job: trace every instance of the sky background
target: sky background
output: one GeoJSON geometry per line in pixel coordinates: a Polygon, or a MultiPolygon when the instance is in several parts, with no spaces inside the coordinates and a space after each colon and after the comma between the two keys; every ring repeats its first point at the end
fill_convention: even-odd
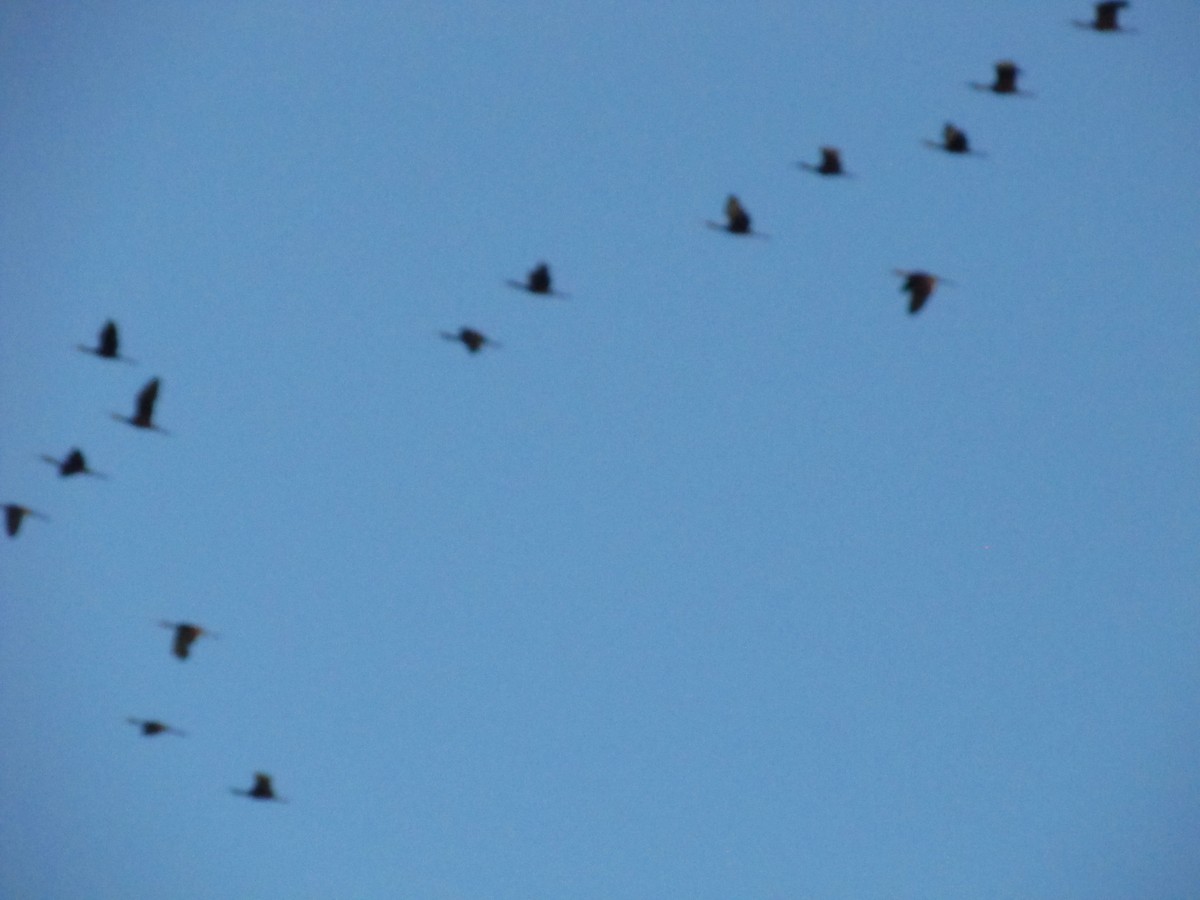
{"type": "Polygon", "coordinates": [[[16,898],[914,898],[1194,898],[1200,890],[1200,556],[1200,353],[1200,9],[1195,2],[1135,2],[1123,19],[1137,34],[1104,35],[1071,27],[1089,3],[839,3],[58,3],[0,5],[0,499],[46,512],[0,550],[0,895],[16,898]],[[922,268],[950,279],[917,317],[907,315],[894,268],[922,268]],[[111,421],[156,374],[163,437],[111,421]],[[739,238],[705,228],[733,192],[768,239],[739,238]],[[1032,99],[971,91],[1002,58],[1016,59],[1032,99]],[[62,479],[36,457],[75,446],[110,480],[62,479]],[[111,316],[136,367],[76,353],[111,316]],[[192,621],[219,633],[176,661],[160,619],[192,621]],[[568,300],[540,299],[505,286],[542,259],[568,300]],[[952,120],[986,156],[958,158],[921,146],[952,120]],[[836,144],[854,178],[824,179],[794,166],[836,144]],[[271,773],[286,806],[233,797],[257,769],[271,773]],[[502,343],[475,356],[437,336],[467,324],[502,343]],[[160,718],[189,734],[143,739],[125,717],[160,718]]]}

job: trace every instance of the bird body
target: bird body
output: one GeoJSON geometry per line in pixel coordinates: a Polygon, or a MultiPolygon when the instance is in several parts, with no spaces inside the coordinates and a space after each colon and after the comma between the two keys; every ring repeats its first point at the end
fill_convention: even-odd
{"type": "Polygon", "coordinates": [[[549,266],[544,262],[539,262],[535,268],[528,273],[526,281],[522,282],[510,279],[506,282],[511,286],[535,294],[550,296],[564,297],[568,296],[553,289],[549,266]]]}
{"type": "Polygon", "coordinates": [[[820,148],[821,156],[821,162],[816,165],[802,161],[798,165],[802,168],[823,175],[844,175],[845,173],[838,148],[826,146],[820,148]]]}
{"type": "Polygon", "coordinates": [[[108,320],[101,329],[98,335],[97,344],[94,348],[83,345],[78,345],[78,350],[106,359],[118,360],[133,363],[133,360],[119,354],[119,333],[116,323],[112,320],[108,320]]]}
{"type": "Polygon", "coordinates": [[[6,534],[10,537],[16,537],[26,516],[49,521],[48,517],[25,506],[16,504],[3,504],[6,534]]]}
{"type": "Polygon", "coordinates": [[[153,422],[154,410],[161,384],[159,377],[154,377],[144,385],[135,400],[135,410],[133,416],[127,417],[114,413],[113,418],[138,428],[157,431],[166,435],[166,431],[153,422]]]}
{"type": "Polygon", "coordinates": [[[1000,95],[1012,95],[1033,96],[1017,88],[1017,79],[1022,70],[1011,60],[1002,60],[994,64],[996,74],[994,82],[989,85],[971,81],[971,86],[977,90],[988,91],[1000,95]]]}
{"type": "Polygon", "coordinates": [[[711,228],[726,231],[731,234],[746,236],[750,235],[766,237],[760,233],[752,230],[751,217],[742,205],[738,197],[731,194],[727,198],[724,210],[727,220],[726,225],[711,221],[705,223],[711,228]]]}
{"type": "Polygon", "coordinates": [[[201,636],[216,636],[202,627],[189,623],[163,622],[158,623],[163,627],[174,631],[171,653],[180,660],[186,660],[189,656],[192,644],[201,636]]]}
{"type": "Polygon", "coordinates": [[[1122,28],[1118,18],[1120,10],[1126,8],[1131,4],[1125,0],[1105,0],[1094,5],[1095,13],[1095,18],[1090,22],[1074,20],[1076,26],[1101,32],[1108,32],[1129,31],[1130,29],[1122,28]]]}
{"type": "Polygon", "coordinates": [[[161,734],[172,734],[180,736],[186,736],[184,732],[156,720],[145,720],[129,717],[126,721],[139,727],[143,736],[151,737],[161,734]]]}
{"type": "Polygon", "coordinates": [[[443,339],[462,343],[472,353],[476,353],[485,345],[499,346],[496,342],[475,329],[463,326],[457,333],[441,332],[443,339]]]}
{"type": "Polygon", "coordinates": [[[903,270],[897,269],[894,273],[905,278],[900,290],[909,294],[909,303],[908,312],[915,315],[926,303],[939,283],[939,277],[920,270],[903,270]]]}
{"type": "Polygon", "coordinates": [[[929,140],[923,141],[926,145],[949,153],[963,155],[968,154],[981,156],[985,155],[971,148],[966,133],[953,124],[948,122],[943,126],[942,139],[941,143],[929,140]]]}
{"type": "Polygon", "coordinates": [[[45,454],[41,458],[45,461],[56,466],[60,477],[67,477],[78,474],[83,474],[101,478],[108,477],[101,473],[89,468],[81,449],[73,448],[61,461],[45,454]]]}
{"type": "Polygon", "coordinates": [[[270,775],[258,771],[254,776],[254,785],[248,790],[232,788],[232,793],[258,800],[266,800],[282,802],[286,802],[275,794],[270,775]]]}

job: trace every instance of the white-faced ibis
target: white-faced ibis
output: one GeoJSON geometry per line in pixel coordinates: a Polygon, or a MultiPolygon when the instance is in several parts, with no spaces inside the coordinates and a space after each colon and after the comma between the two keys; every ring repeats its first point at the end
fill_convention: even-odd
{"type": "Polygon", "coordinates": [[[8,536],[13,537],[17,536],[23,522],[26,517],[36,518],[49,521],[48,517],[25,506],[14,504],[4,504],[5,529],[8,536]]]}
{"type": "Polygon", "coordinates": [[[939,283],[951,283],[932,274],[918,270],[907,270],[895,269],[894,273],[905,278],[900,290],[909,294],[909,301],[908,312],[913,315],[920,311],[935,290],[939,283]]]}
{"type": "Polygon", "coordinates": [[[567,295],[553,289],[549,266],[544,262],[539,262],[536,267],[529,272],[525,282],[510,279],[505,282],[510,286],[535,294],[565,298],[567,295]]]}
{"type": "Polygon", "coordinates": [[[61,461],[49,455],[42,455],[41,459],[57,467],[59,476],[64,477],[80,474],[101,478],[107,478],[107,476],[88,467],[86,460],[81,450],[75,447],[61,461]]]}
{"type": "Polygon", "coordinates": [[[129,717],[126,721],[139,727],[143,736],[151,737],[161,734],[172,734],[180,736],[186,736],[185,732],[165,724],[156,720],[145,720],[129,717]]]}
{"type": "Polygon", "coordinates": [[[499,347],[498,343],[477,330],[467,327],[462,327],[457,333],[445,332],[440,333],[444,339],[464,344],[470,353],[476,353],[485,345],[499,347]]]}
{"type": "Polygon", "coordinates": [[[758,232],[753,232],[751,224],[751,218],[737,197],[731,194],[727,199],[725,206],[726,224],[721,224],[710,220],[706,222],[708,227],[728,232],[735,235],[746,235],[765,236],[758,232]]]}
{"type": "Polygon", "coordinates": [[[1120,10],[1131,5],[1125,0],[1106,0],[1106,2],[1099,2],[1094,5],[1095,17],[1093,21],[1089,22],[1077,20],[1073,20],[1073,24],[1080,27],[1101,32],[1107,32],[1130,31],[1130,29],[1122,28],[1119,23],[1118,18],[1120,10]]]}
{"type": "Polygon", "coordinates": [[[1011,60],[1004,60],[995,63],[995,80],[991,85],[977,82],[970,82],[970,86],[977,90],[988,91],[1002,95],[1010,95],[1033,96],[1017,88],[1017,79],[1021,71],[1019,67],[1011,60]]]}
{"type": "Polygon", "coordinates": [[[191,646],[201,636],[216,637],[209,631],[192,623],[179,623],[163,621],[159,623],[162,627],[174,630],[174,634],[171,653],[180,660],[185,660],[189,657],[191,646]]]}
{"type": "Polygon", "coordinates": [[[983,155],[971,149],[966,133],[948,121],[943,128],[943,139],[941,143],[929,140],[924,141],[925,145],[954,154],[966,154],[983,155]]]}
{"type": "Polygon", "coordinates": [[[90,347],[83,345],[76,345],[80,351],[92,354],[105,359],[119,360],[130,363],[135,361],[119,353],[119,337],[117,325],[113,320],[108,320],[100,330],[96,347],[90,347]]]}
{"type": "Polygon", "coordinates": [[[807,162],[799,162],[798,167],[824,175],[842,175],[847,174],[844,170],[840,156],[840,152],[837,148],[826,146],[820,148],[821,156],[821,162],[815,165],[807,162]]]}
{"type": "Polygon", "coordinates": [[[237,795],[244,796],[259,800],[286,802],[275,794],[270,775],[258,771],[254,776],[254,785],[248,790],[231,788],[231,792],[237,795]]]}
{"type": "Polygon", "coordinates": [[[133,417],[126,417],[116,413],[112,414],[113,418],[138,428],[156,431],[165,434],[169,433],[153,422],[153,415],[160,388],[160,379],[156,377],[147,382],[137,396],[135,403],[135,411],[133,417]]]}

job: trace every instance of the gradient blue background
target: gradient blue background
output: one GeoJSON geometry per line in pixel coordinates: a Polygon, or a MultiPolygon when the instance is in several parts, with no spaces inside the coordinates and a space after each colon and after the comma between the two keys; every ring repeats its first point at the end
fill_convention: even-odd
{"type": "Polygon", "coordinates": [[[8,3],[0,12],[0,497],[50,514],[0,545],[0,895],[16,898],[1193,898],[1200,893],[1198,380],[1200,373],[1200,8],[1193,2],[1136,2],[1123,18],[1138,34],[1102,35],[1071,27],[1089,3],[848,3],[8,3]],[[892,268],[924,268],[952,279],[917,318],[907,316],[892,268]],[[113,423],[150,376],[162,376],[161,437],[113,423]],[[739,239],[704,228],[735,191],[769,240],[739,239]],[[110,481],[61,480],[36,457],[76,445],[110,481]],[[1036,98],[1004,98],[968,89],[1011,56],[1036,98]],[[191,620],[219,632],[178,663],[158,619],[191,620]],[[504,286],[542,258],[570,300],[537,299],[504,286]],[[76,353],[112,317],[137,368],[76,353]],[[987,157],[957,158],[922,147],[951,119],[987,157]],[[854,179],[822,179],[793,165],[837,144],[854,179]],[[259,768],[272,773],[287,806],[231,797],[259,768]],[[436,333],[472,324],[503,344],[473,357],[436,333]],[[189,735],[143,740],[125,716],[160,717],[189,735]]]}

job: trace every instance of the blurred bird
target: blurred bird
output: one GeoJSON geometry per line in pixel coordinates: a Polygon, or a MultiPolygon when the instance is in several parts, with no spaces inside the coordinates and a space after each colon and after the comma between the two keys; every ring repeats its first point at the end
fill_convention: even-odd
{"type": "Polygon", "coordinates": [[[723,230],[736,235],[748,235],[765,236],[758,232],[754,232],[751,227],[751,218],[735,195],[729,195],[725,205],[725,214],[727,218],[727,225],[711,221],[705,222],[709,227],[719,230],[723,230]]]}
{"type": "Polygon", "coordinates": [[[505,282],[512,287],[536,294],[566,298],[567,295],[553,289],[549,266],[543,262],[539,262],[535,268],[529,272],[525,282],[510,279],[505,282]]]}
{"type": "Polygon", "coordinates": [[[129,717],[126,721],[139,727],[143,736],[155,736],[161,734],[174,734],[180,736],[186,736],[185,732],[181,731],[156,720],[145,720],[129,717]]]}
{"type": "Polygon", "coordinates": [[[910,295],[908,310],[910,314],[916,314],[927,302],[939,283],[951,283],[929,273],[918,270],[907,270],[895,269],[894,273],[905,278],[900,290],[910,295]]]}
{"type": "Polygon", "coordinates": [[[78,474],[83,474],[105,479],[106,475],[91,469],[87,465],[86,460],[81,450],[77,448],[73,448],[64,459],[60,460],[48,455],[41,455],[41,459],[57,467],[59,476],[66,477],[78,474]]]}
{"type": "Polygon", "coordinates": [[[1077,20],[1073,20],[1073,24],[1079,27],[1104,32],[1131,31],[1131,29],[1123,28],[1119,25],[1118,17],[1120,10],[1131,5],[1125,0],[1107,0],[1095,4],[1095,17],[1093,21],[1089,22],[1077,20]]]}
{"type": "Polygon", "coordinates": [[[126,417],[113,412],[112,417],[118,421],[124,422],[138,428],[156,431],[165,434],[169,433],[153,423],[153,414],[160,387],[160,379],[156,377],[147,382],[137,396],[134,416],[126,417]]]}
{"type": "Polygon", "coordinates": [[[83,345],[76,345],[80,351],[93,354],[101,358],[119,360],[131,363],[136,362],[128,357],[119,354],[119,338],[117,324],[112,320],[107,320],[99,333],[97,347],[90,347],[83,345]]]}
{"type": "Polygon", "coordinates": [[[441,336],[447,340],[463,343],[470,353],[477,353],[485,344],[497,347],[502,346],[475,329],[463,326],[457,333],[441,332],[441,336]]]}
{"type": "Polygon", "coordinates": [[[988,91],[1003,95],[1010,95],[1033,96],[1029,93],[1019,89],[1016,82],[1021,70],[1015,63],[1009,60],[1003,60],[994,64],[996,76],[992,85],[976,82],[969,82],[970,86],[977,90],[988,91]]]}
{"type": "Polygon", "coordinates": [[[966,133],[951,123],[946,122],[943,129],[943,139],[941,143],[929,140],[923,141],[926,145],[936,149],[940,149],[953,154],[966,154],[983,155],[971,150],[966,133]]]}
{"type": "Polygon", "coordinates": [[[179,623],[160,621],[160,626],[174,631],[174,637],[172,645],[172,654],[181,660],[186,660],[189,656],[192,644],[201,636],[217,637],[213,633],[199,626],[189,623],[179,623]]]}
{"type": "Polygon", "coordinates": [[[287,802],[275,794],[270,776],[265,773],[257,772],[254,776],[254,783],[251,789],[246,790],[231,788],[231,792],[237,795],[244,796],[259,800],[269,800],[281,802],[287,802]]]}
{"type": "Polygon", "coordinates": [[[846,175],[841,161],[840,152],[837,148],[825,146],[820,148],[821,156],[821,162],[817,165],[801,161],[797,165],[801,168],[823,175],[846,175]]]}
{"type": "Polygon", "coordinates": [[[5,529],[8,537],[16,537],[26,516],[49,521],[48,517],[25,506],[14,504],[3,504],[5,516],[5,529]]]}

